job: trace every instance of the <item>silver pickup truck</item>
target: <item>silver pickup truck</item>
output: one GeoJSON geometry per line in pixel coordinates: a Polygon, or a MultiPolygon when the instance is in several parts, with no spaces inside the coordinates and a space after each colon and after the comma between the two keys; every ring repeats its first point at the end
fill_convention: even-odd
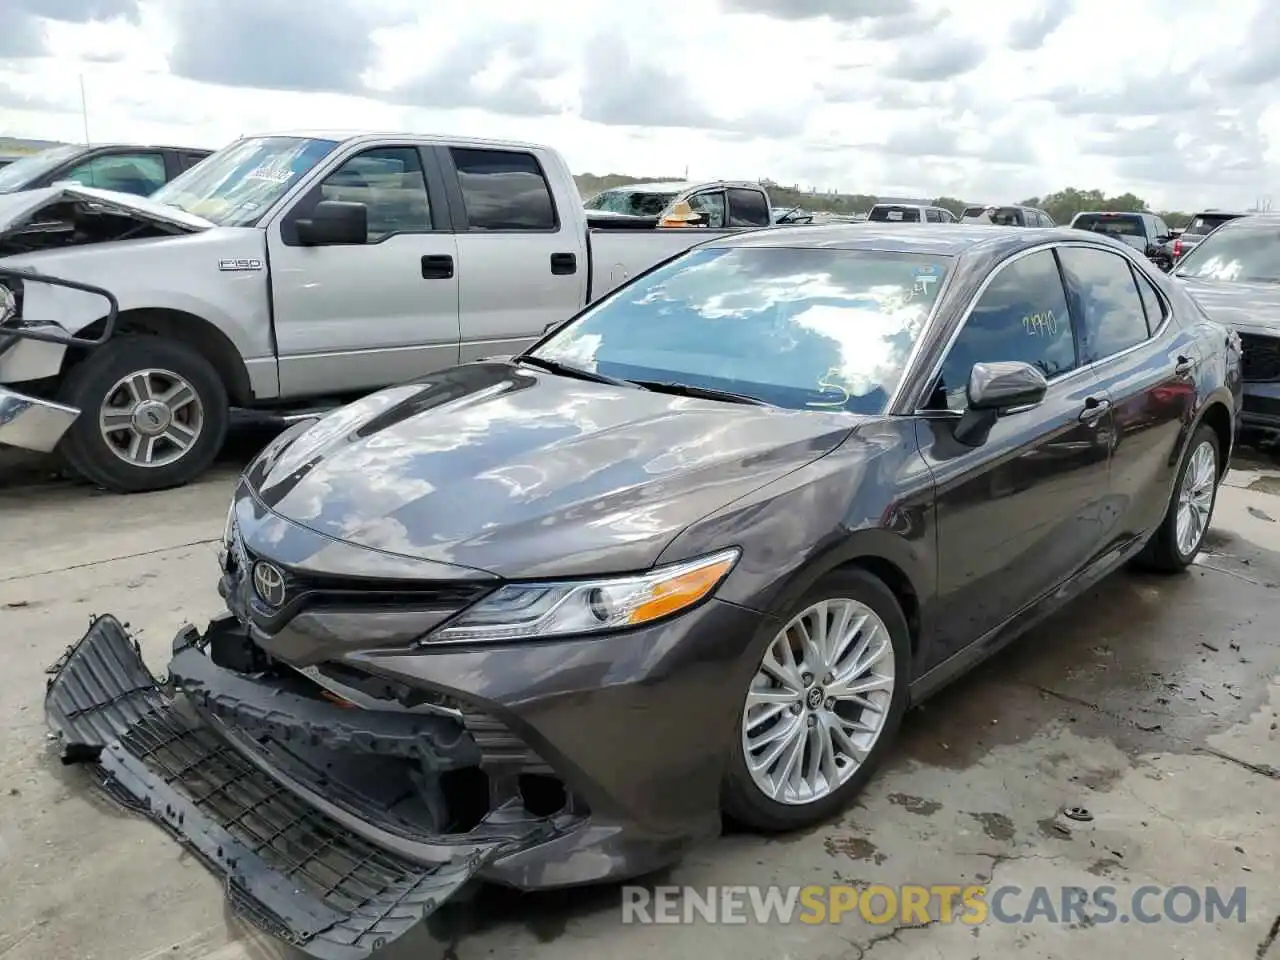
{"type": "Polygon", "coordinates": [[[590,222],[568,167],[556,150],[530,144],[421,136],[303,134],[245,138],[230,144],[147,199],[66,184],[0,197],[0,444],[62,454],[76,473],[119,493],[183,485],[208,467],[224,440],[232,407],[275,410],[294,415],[455,364],[518,350],[635,274],[725,230],[668,229],[590,222]]]}

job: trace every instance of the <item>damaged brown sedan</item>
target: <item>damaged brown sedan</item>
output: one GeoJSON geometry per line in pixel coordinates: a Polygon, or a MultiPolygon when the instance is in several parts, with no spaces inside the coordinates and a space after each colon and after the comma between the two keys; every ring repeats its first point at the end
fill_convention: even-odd
{"type": "Polygon", "coordinates": [[[1128,561],[1176,574],[1200,552],[1232,449],[1241,393],[1239,341],[1129,247],[1076,230],[861,224],[758,231],[705,243],[629,282],[515,357],[460,365],[378,393],[279,435],[239,478],[227,519],[218,582],[228,612],[204,629],[179,632],[165,681],[153,679],[121,623],[101,617],[54,670],[45,705],[68,762],[84,761],[110,795],[162,824],[222,878],[240,914],[318,959],[357,960],[403,937],[427,935],[434,910],[473,879],[532,890],[631,878],[670,865],[732,820],[774,833],[814,825],[847,809],[891,748],[905,710],[1128,561]]]}

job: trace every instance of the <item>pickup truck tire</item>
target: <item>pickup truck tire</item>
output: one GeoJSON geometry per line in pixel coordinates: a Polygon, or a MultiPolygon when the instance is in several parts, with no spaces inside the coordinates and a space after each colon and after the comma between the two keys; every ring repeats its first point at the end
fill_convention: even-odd
{"type": "Polygon", "coordinates": [[[179,341],[151,335],[120,334],[92,352],[66,375],[58,399],[82,411],[58,447],[71,468],[86,479],[115,493],[131,493],[164,489],[184,485],[209,467],[225,442],[230,415],[227,392],[216,370],[199,352],[179,341]]]}

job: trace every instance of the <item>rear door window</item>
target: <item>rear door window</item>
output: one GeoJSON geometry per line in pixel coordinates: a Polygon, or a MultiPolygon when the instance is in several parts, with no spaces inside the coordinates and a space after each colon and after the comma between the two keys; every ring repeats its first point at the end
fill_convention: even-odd
{"type": "Polygon", "coordinates": [[[550,187],[536,157],[526,152],[501,150],[451,148],[450,152],[456,169],[469,227],[473,231],[517,232],[531,231],[546,232],[557,230],[558,221],[550,187]]]}
{"type": "Polygon", "coordinates": [[[1146,310],[1129,263],[1122,255],[1088,247],[1063,247],[1059,251],[1064,274],[1076,300],[1084,339],[1083,360],[1087,363],[1103,360],[1147,340],[1149,333],[1146,310]]]}
{"type": "Polygon", "coordinates": [[[868,216],[868,221],[881,222],[921,222],[921,210],[916,207],[893,205],[878,205],[873,207],[868,216]]]}
{"type": "Polygon", "coordinates": [[[772,220],[765,195],[760,191],[741,188],[729,188],[727,192],[728,208],[728,226],[769,226],[772,220]]]}
{"type": "Polygon", "coordinates": [[[1082,214],[1071,224],[1076,228],[1118,237],[1131,237],[1144,238],[1146,234],[1142,216],[1138,214],[1108,213],[1099,213],[1095,214],[1082,214]]]}
{"type": "Polygon", "coordinates": [[[1201,236],[1205,235],[1224,223],[1237,218],[1236,217],[1210,214],[1198,214],[1185,229],[1184,234],[1201,236]]]}

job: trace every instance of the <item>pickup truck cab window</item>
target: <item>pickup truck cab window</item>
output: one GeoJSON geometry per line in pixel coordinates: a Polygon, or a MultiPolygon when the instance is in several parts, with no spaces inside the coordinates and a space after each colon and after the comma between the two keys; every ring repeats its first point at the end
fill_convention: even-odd
{"type": "Polygon", "coordinates": [[[538,160],[529,153],[500,150],[452,148],[451,154],[458,178],[470,231],[555,231],[558,227],[558,220],[550,188],[538,160]]]}
{"type": "Polygon", "coordinates": [[[727,190],[728,210],[728,226],[735,227],[768,226],[773,222],[766,196],[758,190],[731,187],[727,190]]]}
{"type": "Polygon", "coordinates": [[[724,191],[719,190],[702,192],[694,194],[687,199],[694,212],[706,218],[706,226],[710,228],[724,228],[727,224],[726,203],[724,191]]]}
{"type": "Polygon", "coordinates": [[[164,185],[166,180],[165,157],[160,153],[141,153],[111,154],[94,157],[70,169],[57,179],[72,181],[88,187],[109,190],[141,196],[148,196],[164,185]]]}
{"type": "Polygon", "coordinates": [[[290,219],[309,213],[309,209],[322,200],[362,203],[368,211],[368,243],[375,243],[393,234],[424,232],[432,230],[431,208],[419,151],[412,147],[383,147],[365,151],[350,158],[332,173],[295,208],[290,219]]]}
{"type": "Polygon", "coordinates": [[[207,161],[189,169],[152,195],[151,199],[173,206],[222,226],[253,226],[310,171],[339,145],[337,141],[283,136],[241,139],[211,155],[207,161]]]}
{"type": "Polygon", "coordinates": [[[931,208],[926,211],[926,218],[928,222],[937,223],[944,222],[940,212],[940,211],[931,208]]]}

